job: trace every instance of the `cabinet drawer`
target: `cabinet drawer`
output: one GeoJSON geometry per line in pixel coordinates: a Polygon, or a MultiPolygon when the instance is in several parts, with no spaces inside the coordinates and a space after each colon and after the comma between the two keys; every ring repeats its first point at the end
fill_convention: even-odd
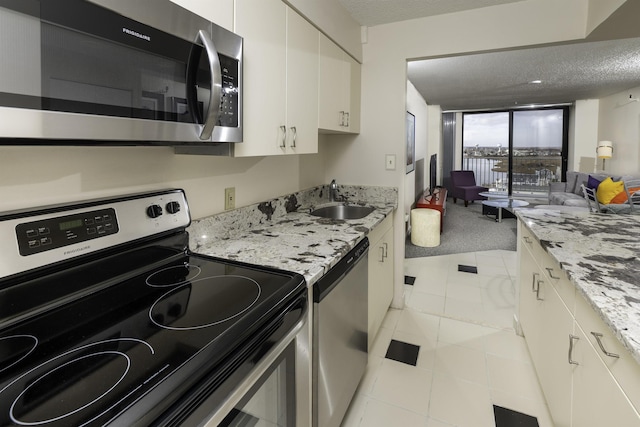
{"type": "Polygon", "coordinates": [[[540,268],[544,275],[546,281],[552,285],[556,290],[569,311],[574,314],[575,309],[576,289],[574,284],[570,282],[565,272],[561,269],[559,264],[547,253],[538,245],[542,253],[538,259],[540,264],[540,268]]]}
{"type": "Polygon", "coordinates": [[[575,287],[569,280],[565,273],[551,255],[545,251],[535,238],[529,229],[522,225],[521,245],[529,249],[544,276],[542,279],[553,286],[556,290],[569,311],[573,314],[575,309],[575,296],[576,292],[575,287]]]}
{"type": "Polygon", "coordinates": [[[382,237],[393,225],[392,214],[389,214],[382,222],[377,225],[369,232],[368,237],[371,245],[375,245],[382,237]]]}
{"type": "Polygon", "coordinates": [[[640,365],[614,334],[610,327],[600,318],[598,314],[580,293],[576,298],[576,306],[575,317],[576,321],[583,331],[601,359],[608,368],[627,396],[634,406],[636,410],[640,412],[640,365]],[[598,338],[605,351],[619,356],[606,355],[598,342],[598,338]],[[595,337],[594,333],[602,335],[595,337]]]}

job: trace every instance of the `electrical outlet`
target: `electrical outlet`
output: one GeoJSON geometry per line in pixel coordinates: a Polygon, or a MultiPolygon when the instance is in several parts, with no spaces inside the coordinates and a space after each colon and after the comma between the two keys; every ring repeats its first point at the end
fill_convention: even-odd
{"type": "Polygon", "coordinates": [[[396,168],[396,156],[392,154],[387,154],[386,157],[385,162],[385,166],[386,170],[395,170],[396,168]]]}
{"type": "Polygon", "coordinates": [[[235,187],[231,187],[229,188],[225,188],[225,205],[224,209],[227,210],[231,210],[235,208],[235,187]]]}

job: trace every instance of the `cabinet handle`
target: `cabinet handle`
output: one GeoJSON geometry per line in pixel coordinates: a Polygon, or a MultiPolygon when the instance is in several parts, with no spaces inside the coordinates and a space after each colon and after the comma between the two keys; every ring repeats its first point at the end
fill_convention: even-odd
{"type": "Polygon", "coordinates": [[[297,131],[296,127],[295,126],[290,128],[293,133],[293,135],[291,147],[294,148],[296,147],[297,131]]]}
{"type": "Polygon", "coordinates": [[[524,236],[523,239],[526,243],[531,244],[532,242],[531,238],[528,236],[524,236]]]}
{"type": "Polygon", "coordinates": [[[556,280],[560,279],[560,277],[554,277],[553,274],[553,268],[551,268],[547,267],[546,269],[549,274],[549,277],[553,279],[557,279],[556,280]]]}
{"type": "Polygon", "coordinates": [[[345,112],[343,111],[341,111],[339,112],[340,116],[340,121],[339,125],[342,126],[344,126],[345,118],[345,112]]]}
{"type": "Polygon", "coordinates": [[[537,287],[535,293],[536,291],[536,299],[540,301],[541,301],[545,300],[539,296],[540,288],[540,284],[545,282],[541,280],[538,280],[537,283],[537,287]]]}
{"type": "Polygon", "coordinates": [[[539,273],[533,273],[532,288],[532,292],[535,292],[536,290],[535,283],[536,285],[537,278],[539,275],[539,273]]]}
{"type": "Polygon", "coordinates": [[[382,244],[384,249],[383,250],[384,258],[387,258],[388,256],[388,243],[384,242],[382,244]]]}
{"type": "Polygon", "coordinates": [[[568,363],[570,364],[579,365],[579,363],[575,361],[572,360],[572,355],[574,343],[574,340],[579,340],[579,337],[575,336],[576,335],[569,334],[569,342],[568,359],[568,363]]]}
{"type": "Polygon", "coordinates": [[[379,247],[381,256],[379,261],[382,262],[384,262],[385,255],[383,246],[379,247]]]}
{"type": "Polygon", "coordinates": [[[595,337],[598,344],[602,352],[609,357],[617,358],[621,357],[617,354],[608,352],[604,347],[602,342],[601,339],[603,336],[603,334],[595,332],[591,332],[591,334],[595,337]]]}
{"type": "Polygon", "coordinates": [[[345,112],[346,120],[345,126],[348,127],[349,127],[350,119],[350,114],[349,112],[345,112]]]}
{"type": "Polygon", "coordinates": [[[286,148],[286,126],[280,126],[280,128],[282,132],[282,141],[280,145],[280,148],[286,148]]]}

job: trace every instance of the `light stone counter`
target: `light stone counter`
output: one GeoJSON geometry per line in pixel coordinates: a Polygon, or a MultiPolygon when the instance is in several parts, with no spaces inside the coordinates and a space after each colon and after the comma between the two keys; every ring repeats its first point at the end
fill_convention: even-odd
{"type": "Polygon", "coordinates": [[[193,252],[296,272],[304,276],[309,287],[319,279],[388,215],[397,208],[398,193],[396,188],[355,186],[338,186],[338,199],[353,204],[372,206],[376,208],[372,213],[361,219],[349,220],[332,220],[309,215],[314,207],[329,203],[327,186],[320,186],[297,193],[194,221],[187,230],[190,236],[190,247],[193,252]]]}
{"type": "Polygon", "coordinates": [[[533,234],[542,246],[560,265],[570,280],[600,316],[611,328],[625,347],[630,350],[636,360],[640,362],[640,216],[603,214],[571,213],[539,209],[518,209],[516,215],[533,234]]]}

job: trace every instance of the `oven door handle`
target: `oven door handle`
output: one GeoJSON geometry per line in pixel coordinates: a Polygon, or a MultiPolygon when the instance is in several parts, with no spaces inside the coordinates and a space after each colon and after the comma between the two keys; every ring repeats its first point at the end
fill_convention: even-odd
{"type": "MultiPolygon", "coordinates": [[[[203,30],[198,31],[197,40],[201,41],[204,46],[208,59],[208,63],[211,76],[211,93],[206,117],[204,119],[204,123],[199,138],[202,140],[210,140],[215,126],[217,122],[219,113],[222,91],[222,85],[221,68],[218,53],[212,40],[203,30]]],[[[190,103],[191,108],[197,108],[197,96],[193,95],[194,97],[190,103]]],[[[187,90],[187,94],[195,93],[195,86],[187,90]]],[[[197,67],[197,64],[190,65],[197,67]]]]}

